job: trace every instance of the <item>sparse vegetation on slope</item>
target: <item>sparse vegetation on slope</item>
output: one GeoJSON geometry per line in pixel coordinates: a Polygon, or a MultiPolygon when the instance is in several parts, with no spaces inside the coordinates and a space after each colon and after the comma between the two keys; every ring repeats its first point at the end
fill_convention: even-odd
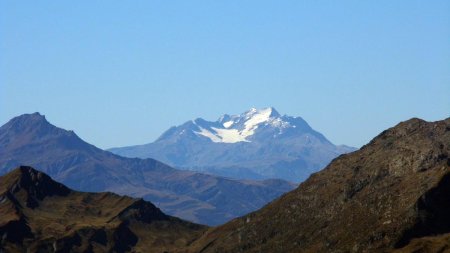
{"type": "Polygon", "coordinates": [[[150,202],[110,193],[96,193],[76,192],[54,181],[42,172],[37,171],[30,167],[21,167],[0,178],[0,251],[11,252],[122,252],[130,251],[137,252],[168,252],[178,248],[183,248],[202,233],[206,227],[181,220],[164,214],[150,202]]]}
{"type": "Polygon", "coordinates": [[[288,193],[260,210],[211,230],[196,241],[191,252],[384,252],[394,250],[402,252],[439,252],[449,246],[450,220],[447,216],[450,212],[450,119],[436,122],[428,122],[418,119],[411,119],[383,132],[360,150],[337,158],[322,171],[314,174],[294,191],[288,193]]]}

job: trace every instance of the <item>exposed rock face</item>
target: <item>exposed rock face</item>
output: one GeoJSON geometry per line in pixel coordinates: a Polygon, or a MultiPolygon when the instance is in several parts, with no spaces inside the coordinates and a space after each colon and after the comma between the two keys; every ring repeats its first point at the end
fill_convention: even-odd
{"type": "Polygon", "coordinates": [[[73,191],[63,185],[56,182],[46,175],[29,167],[23,166],[0,178],[0,252],[124,252],[128,251],[139,252],[165,252],[184,247],[203,232],[206,227],[181,220],[164,214],[152,204],[143,200],[120,196],[110,193],[89,193],[73,191]]]}
{"type": "Polygon", "coordinates": [[[222,226],[212,229],[195,242],[191,248],[192,252],[383,252],[395,250],[402,252],[437,252],[441,249],[449,249],[450,227],[450,119],[430,123],[419,119],[411,119],[383,132],[358,151],[337,158],[323,170],[313,175],[295,190],[285,195],[258,211],[232,221],[222,226]]]}

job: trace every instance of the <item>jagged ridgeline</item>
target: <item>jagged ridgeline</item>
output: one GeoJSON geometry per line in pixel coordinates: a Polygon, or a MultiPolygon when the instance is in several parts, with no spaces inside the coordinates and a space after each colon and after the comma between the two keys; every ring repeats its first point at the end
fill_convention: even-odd
{"type": "Polygon", "coordinates": [[[232,219],[258,209],[280,195],[295,188],[295,184],[282,180],[248,181],[231,179],[188,171],[181,171],[153,159],[125,158],[100,149],[84,141],[73,132],[59,128],[49,123],[44,116],[37,113],[20,115],[12,119],[0,128],[0,176],[19,165],[30,165],[46,173],[56,180],[76,190],[97,192],[102,191],[110,191],[120,194],[143,198],[154,203],[166,213],[194,222],[211,225],[222,224],[232,219]]]}
{"type": "Polygon", "coordinates": [[[450,131],[450,119],[434,122],[411,119],[383,132],[358,151],[338,157],[322,171],[313,175],[296,189],[286,194],[259,210],[218,227],[208,228],[165,215],[151,203],[109,193],[87,193],[75,192],[52,180],[47,176],[28,167],[21,167],[0,178],[0,247],[7,252],[22,252],[26,249],[30,252],[126,252],[281,252],[447,252],[450,246],[450,131]]]}
{"type": "Polygon", "coordinates": [[[127,157],[154,158],[176,167],[241,179],[260,179],[277,178],[295,182],[302,182],[312,173],[324,168],[331,160],[341,154],[350,152],[357,149],[343,145],[339,146],[333,144],[322,134],[313,129],[303,118],[279,114],[273,107],[261,109],[253,108],[241,114],[235,115],[223,115],[216,121],[209,121],[199,118],[171,128],[165,132],[155,141],[149,144],[119,148],[110,149],[111,152],[127,157]]]}
{"type": "Polygon", "coordinates": [[[411,119],[383,132],[359,150],[350,154],[340,156],[323,170],[313,175],[295,190],[283,196],[260,210],[210,230],[195,242],[192,252],[387,252],[394,250],[401,252],[448,252],[450,245],[450,164],[449,156],[450,146],[450,119],[434,122],[428,122],[418,119],[411,119]]]}
{"type": "Polygon", "coordinates": [[[204,231],[207,227],[192,223],[164,214],[150,202],[110,193],[90,193],[73,191],[65,186],[52,180],[49,176],[30,167],[22,166],[0,178],[0,252],[124,252],[128,251],[149,252],[167,252],[177,248],[183,248],[204,231]]]}

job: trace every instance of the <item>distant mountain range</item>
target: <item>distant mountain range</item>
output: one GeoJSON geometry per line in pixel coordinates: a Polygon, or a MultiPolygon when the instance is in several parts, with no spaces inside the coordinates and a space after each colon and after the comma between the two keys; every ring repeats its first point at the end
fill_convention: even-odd
{"type": "Polygon", "coordinates": [[[320,133],[312,129],[305,120],[300,117],[282,116],[273,108],[257,109],[253,108],[239,115],[224,115],[214,122],[207,121],[200,118],[187,122],[180,126],[170,128],[153,143],[142,145],[109,149],[113,153],[127,157],[154,158],[175,167],[242,179],[259,179],[278,178],[298,182],[305,180],[310,174],[323,168],[333,159],[341,154],[350,152],[357,149],[346,146],[335,146],[320,133]]]}
{"type": "Polygon", "coordinates": [[[149,159],[125,158],[97,148],[83,141],[73,131],[69,131],[53,126],[39,113],[21,115],[11,120],[0,128],[0,176],[21,165],[29,165],[48,174],[56,180],[76,190],[97,192],[102,191],[109,191],[136,197],[141,197],[154,203],[166,213],[198,223],[213,225],[220,224],[257,209],[284,193],[293,189],[296,185],[280,180],[251,181],[233,180],[216,176],[202,174],[190,171],[180,171],[155,160],[149,159]]]}
{"type": "Polygon", "coordinates": [[[450,123],[449,119],[430,123],[419,119],[411,119],[383,132],[359,150],[336,158],[323,170],[314,174],[294,190],[273,201],[261,209],[217,227],[207,227],[187,222],[164,214],[151,203],[109,193],[86,193],[76,192],[52,180],[48,176],[29,167],[21,167],[0,178],[0,252],[161,252],[184,253],[245,253],[268,252],[278,253],[293,252],[392,252],[396,253],[429,252],[448,252],[450,246],[450,123]]]}

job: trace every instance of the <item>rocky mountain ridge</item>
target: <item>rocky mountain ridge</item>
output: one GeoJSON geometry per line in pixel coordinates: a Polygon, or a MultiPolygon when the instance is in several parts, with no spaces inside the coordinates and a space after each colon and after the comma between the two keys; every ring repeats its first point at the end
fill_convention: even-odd
{"type": "Polygon", "coordinates": [[[359,150],[350,154],[342,155],[335,159],[323,170],[314,174],[297,188],[257,211],[210,230],[194,243],[191,252],[380,252],[447,252],[450,247],[450,220],[448,216],[450,211],[450,119],[434,122],[428,122],[418,119],[411,119],[383,132],[359,150]]]}
{"type": "Polygon", "coordinates": [[[208,228],[168,217],[150,203],[109,193],[77,193],[51,180],[47,176],[26,167],[0,177],[0,245],[9,252],[20,252],[24,244],[29,251],[94,252],[176,252],[180,253],[201,252],[358,252],[447,252],[450,247],[450,220],[448,216],[450,209],[450,118],[430,123],[419,119],[411,119],[383,132],[356,152],[342,155],[335,159],[323,170],[314,174],[296,189],[282,196],[259,210],[216,227],[208,228]],[[97,204],[112,211],[107,213],[99,212],[97,204]],[[67,225],[67,216],[78,221],[67,225]],[[28,177],[19,176],[25,171],[32,171],[28,177]]]}
{"type": "Polygon", "coordinates": [[[135,197],[141,197],[152,202],[169,214],[199,223],[213,225],[221,224],[231,219],[255,210],[287,191],[293,189],[296,185],[280,180],[253,181],[235,180],[189,171],[180,171],[153,159],[124,158],[102,150],[85,142],[72,131],[67,131],[52,125],[39,113],[21,115],[11,120],[0,128],[0,175],[5,174],[11,169],[21,165],[30,165],[48,174],[56,180],[76,190],[96,192],[109,191],[135,197]]]}
{"type": "Polygon", "coordinates": [[[204,232],[207,227],[191,223],[164,214],[150,202],[117,195],[112,193],[96,193],[76,192],[53,180],[45,174],[30,167],[22,166],[0,178],[0,252],[129,252],[166,252],[186,246],[197,236],[204,232]]]}
{"type": "Polygon", "coordinates": [[[347,153],[355,150],[355,148],[334,145],[321,134],[310,127],[307,122],[300,117],[282,116],[272,107],[261,109],[253,108],[239,115],[223,115],[216,121],[209,121],[199,118],[171,128],[164,133],[153,143],[142,145],[110,149],[111,152],[128,157],[153,158],[162,161],[175,167],[241,179],[258,179],[279,178],[296,182],[300,182],[306,179],[310,174],[323,168],[334,158],[343,153],[347,153]]]}

